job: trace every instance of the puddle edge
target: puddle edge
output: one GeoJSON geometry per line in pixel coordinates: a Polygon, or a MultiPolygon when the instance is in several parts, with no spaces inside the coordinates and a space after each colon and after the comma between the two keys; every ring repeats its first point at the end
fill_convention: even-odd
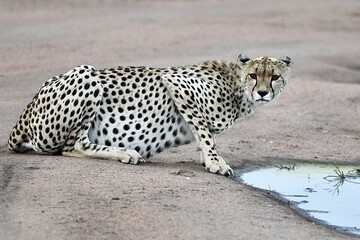
{"type": "MultiPolygon", "coordinates": [[[[263,189],[247,183],[243,180],[242,175],[247,173],[260,170],[260,169],[276,167],[277,164],[280,164],[280,161],[274,161],[269,164],[251,164],[249,161],[234,169],[234,180],[251,188],[254,190],[263,192],[268,196],[277,201],[281,204],[284,204],[289,207],[297,214],[304,218],[308,221],[317,225],[325,227],[331,230],[334,230],[343,234],[354,237],[360,238],[360,229],[352,227],[343,227],[330,224],[323,220],[313,217],[309,213],[306,209],[302,209],[298,206],[300,203],[295,201],[289,200],[282,194],[272,190],[263,189]],[[359,233],[353,233],[357,231],[359,233]]],[[[324,165],[328,166],[334,163],[324,162],[313,162],[307,161],[297,162],[285,161],[281,161],[281,165],[307,165],[312,164],[315,166],[324,165]]],[[[354,163],[344,163],[336,162],[336,166],[355,166],[354,163]]]]}

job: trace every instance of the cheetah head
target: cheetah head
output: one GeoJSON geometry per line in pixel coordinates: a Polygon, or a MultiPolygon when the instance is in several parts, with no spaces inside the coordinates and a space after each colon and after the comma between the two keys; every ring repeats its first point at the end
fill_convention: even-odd
{"type": "Polygon", "coordinates": [[[243,54],[239,54],[238,59],[240,63],[242,71],[241,72],[241,83],[245,88],[245,92],[248,98],[252,101],[257,103],[261,105],[268,103],[279,96],[288,81],[292,64],[291,58],[286,56],[280,59],[273,58],[267,57],[261,57],[250,59],[243,54]]]}

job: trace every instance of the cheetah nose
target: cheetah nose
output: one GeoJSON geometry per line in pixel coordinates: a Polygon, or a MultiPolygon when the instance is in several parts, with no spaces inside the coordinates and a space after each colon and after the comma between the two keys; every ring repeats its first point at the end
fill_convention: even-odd
{"type": "Polygon", "coordinates": [[[262,97],[266,96],[268,93],[268,91],[257,91],[258,94],[262,97]]]}

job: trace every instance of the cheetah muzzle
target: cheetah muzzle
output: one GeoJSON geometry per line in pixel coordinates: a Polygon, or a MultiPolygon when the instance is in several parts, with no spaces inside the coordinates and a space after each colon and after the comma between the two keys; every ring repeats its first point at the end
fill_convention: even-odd
{"type": "Polygon", "coordinates": [[[11,133],[7,144],[11,151],[17,153],[32,151],[48,153],[60,153],[66,156],[101,158],[136,164],[167,148],[196,141],[201,153],[201,160],[209,172],[232,176],[232,170],[216,152],[215,135],[229,129],[236,120],[251,114],[259,107],[267,104],[279,96],[288,80],[292,63],[289,57],[278,59],[267,57],[260,57],[252,59],[240,54],[234,62],[216,61],[208,61],[198,64],[180,67],[162,68],[134,67],[121,67],[97,70],[90,66],[80,66],[45,82],[31,102],[27,106],[11,133]]]}

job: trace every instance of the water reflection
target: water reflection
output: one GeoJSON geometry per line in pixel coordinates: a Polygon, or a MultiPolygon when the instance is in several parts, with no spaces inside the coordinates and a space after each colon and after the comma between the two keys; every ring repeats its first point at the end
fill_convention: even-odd
{"type": "Polygon", "coordinates": [[[266,190],[275,191],[304,211],[310,216],[323,221],[329,225],[335,226],[340,230],[360,235],[360,171],[359,167],[353,166],[342,166],[319,164],[305,164],[297,165],[278,165],[266,168],[262,168],[246,173],[238,173],[239,179],[249,185],[266,190]]]}

